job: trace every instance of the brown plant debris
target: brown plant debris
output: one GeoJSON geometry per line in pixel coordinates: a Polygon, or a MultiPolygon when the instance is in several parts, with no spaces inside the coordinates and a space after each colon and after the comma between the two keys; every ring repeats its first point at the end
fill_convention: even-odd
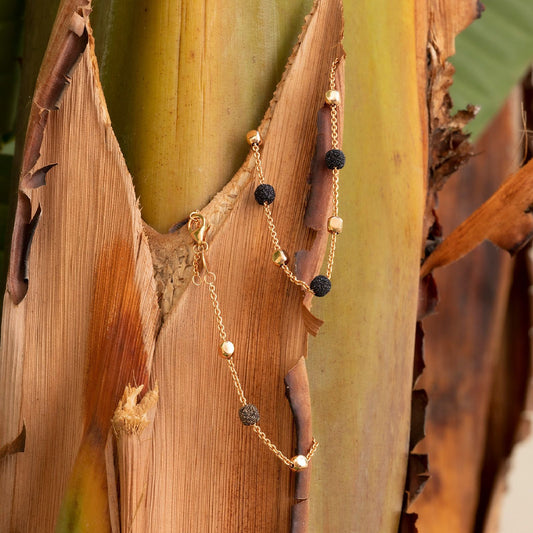
{"type": "Polygon", "coordinates": [[[451,263],[462,257],[482,242],[487,239],[513,255],[529,242],[533,234],[533,219],[532,215],[533,207],[533,161],[530,161],[507,179],[494,194],[466,220],[455,229],[435,250],[424,263],[421,269],[421,278],[425,277],[434,269],[451,263]]]}
{"type": "Polygon", "coordinates": [[[466,2],[460,7],[455,5],[444,8],[437,3],[430,5],[430,24],[427,48],[427,88],[426,95],[427,101],[429,130],[428,177],[428,188],[424,221],[424,234],[428,235],[435,219],[436,194],[444,185],[450,176],[473,155],[472,145],[468,141],[469,135],[461,130],[476,114],[478,110],[475,106],[468,106],[466,110],[461,110],[452,116],[451,111],[453,103],[449,94],[449,89],[453,82],[454,67],[447,59],[454,51],[454,42],[456,34],[470,24],[475,18],[479,18],[481,11],[477,2],[466,2]]]}
{"type": "MultiPolygon", "coordinates": [[[[472,145],[468,142],[469,134],[463,133],[463,128],[474,118],[479,109],[474,106],[469,105],[466,110],[461,110],[454,115],[450,117],[446,127],[439,127],[432,131],[430,139],[430,190],[435,193],[441,190],[448,178],[459,168],[468,161],[473,154],[472,145]]],[[[448,105],[451,105],[451,100],[448,105]]]]}
{"type": "Polygon", "coordinates": [[[125,389],[124,393],[113,416],[112,425],[116,435],[125,434],[130,435],[142,433],[146,426],[150,423],[149,412],[157,403],[159,397],[158,388],[148,392],[139,402],[138,397],[145,386],[133,387],[129,384],[125,389]]]}
{"type": "Polygon", "coordinates": [[[425,317],[433,313],[438,303],[438,293],[436,284],[433,276],[429,275],[424,278],[420,281],[419,291],[418,314],[417,318],[419,322],[425,317]]]}

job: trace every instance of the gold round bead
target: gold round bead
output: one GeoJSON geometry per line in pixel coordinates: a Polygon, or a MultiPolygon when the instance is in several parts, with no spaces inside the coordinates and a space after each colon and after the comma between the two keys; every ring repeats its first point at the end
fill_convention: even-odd
{"type": "Polygon", "coordinates": [[[343,227],[343,219],[337,216],[332,216],[328,218],[327,228],[329,233],[341,234],[343,227]]]}
{"type": "Polygon", "coordinates": [[[288,262],[288,257],[284,251],[280,249],[280,250],[275,251],[272,256],[272,259],[274,263],[280,267],[288,262]]]}
{"type": "Polygon", "coordinates": [[[226,359],[230,359],[233,355],[235,350],[235,348],[232,342],[230,341],[225,341],[220,345],[219,350],[221,356],[226,359]]]}
{"type": "Polygon", "coordinates": [[[299,471],[303,470],[307,468],[309,464],[307,458],[303,455],[298,455],[296,456],[291,458],[291,462],[292,464],[291,469],[295,471],[299,471]]]}
{"type": "Polygon", "coordinates": [[[262,139],[260,133],[256,130],[251,130],[247,133],[246,138],[249,145],[257,144],[261,144],[262,139]]]}
{"type": "Polygon", "coordinates": [[[329,90],[326,92],[325,99],[326,103],[330,105],[339,105],[341,102],[340,94],[339,91],[335,90],[329,90]]]}

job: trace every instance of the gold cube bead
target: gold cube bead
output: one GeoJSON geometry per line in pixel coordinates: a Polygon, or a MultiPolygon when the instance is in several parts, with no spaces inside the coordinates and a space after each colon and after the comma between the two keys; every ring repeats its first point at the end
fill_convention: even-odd
{"type": "Polygon", "coordinates": [[[330,105],[339,105],[341,102],[340,94],[339,91],[335,90],[329,90],[326,92],[325,99],[326,103],[330,105]]]}
{"type": "Polygon", "coordinates": [[[219,347],[221,356],[226,359],[230,359],[233,355],[235,350],[235,348],[232,342],[230,341],[225,341],[219,347]]]}
{"type": "Polygon", "coordinates": [[[337,216],[332,216],[328,218],[327,228],[329,233],[341,234],[343,227],[343,219],[337,216]]]}
{"type": "Polygon", "coordinates": [[[273,261],[276,265],[281,266],[287,263],[288,259],[288,257],[284,251],[282,250],[278,250],[273,253],[272,258],[273,261]]]}
{"type": "Polygon", "coordinates": [[[261,137],[260,133],[256,130],[252,130],[247,133],[246,137],[248,144],[252,145],[253,144],[261,144],[261,137]]]}
{"type": "Polygon", "coordinates": [[[297,455],[299,456],[292,457],[291,460],[292,465],[294,465],[290,468],[295,471],[299,471],[303,470],[307,468],[309,463],[306,457],[302,455],[297,455]]]}

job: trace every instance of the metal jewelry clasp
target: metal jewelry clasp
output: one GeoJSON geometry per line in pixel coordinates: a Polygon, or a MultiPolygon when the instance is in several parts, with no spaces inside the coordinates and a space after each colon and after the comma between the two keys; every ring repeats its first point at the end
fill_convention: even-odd
{"type": "Polygon", "coordinates": [[[206,234],[209,228],[209,225],[205,216],[201,213],[197,211],[193,211],[189,216],[188,229],[193,240],[198,244],[204,244],[207,242],[205,240],[206,234]]]}
{"type": "Polygon", "coordinates": [[[194,252],[193,265],[193,273],[192,282],[199,287],[202,281],[208,284],[213,284],[216,279],[215,274],[209,270],[206,256],[209,246],[205,239],[209,226],[206,217],[198,211],[194,211],[189,215],[188,230],[195,243],[193,247],[194,252]],[[202,268],[204,272],[203,279],[200,275],[202,268]]]}

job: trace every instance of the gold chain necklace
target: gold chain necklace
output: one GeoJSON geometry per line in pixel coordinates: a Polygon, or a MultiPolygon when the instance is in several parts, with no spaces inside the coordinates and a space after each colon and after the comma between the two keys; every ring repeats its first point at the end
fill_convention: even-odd
{"type": "MultiPolygon", "coordinates": [[[[332,170],[333,202],[333,212],[327,223],[328,231],[331,235],[326,274],[317,276],[308,284],[296,276],[287,265],[288,259],[280,245],[270,205],[275,200],[275,192],[273,187],[265,182],[260,151],[261,137],[257,130],[248,131],[247,140],[253,152],[259,184],[254,193],[256,201],[263,206],[274,250],[272,257],[273,262],[281,268],[290,281],[307,292],[320,297],[328,293],[331,288],[331,276],[333,267],[337,236],[342,230],[343,221],[338,215],[339,170],[344,166],[345,156],[339,148],[338,131],[338,107],[340,103],[340,94],[335,87],[335,75],[339,59],[335,59],[330,70],[330,89],[326,92],[325,101],[330,106],[331,122],[331,149],[325,154],[325,165],[332,170]]],[[[204,215],[195,210],[189,217],[188,229],[194,242],[193,274],[192,281],[197,287],[203,283],[207,285],[214,312],[220,339],[219,353],[228,365],[239,400],[242,406],[239,410],[239,417],[244,426],[250,426],[265,445],[287,466],[294,471],[300,471],[307,467],[318,446],[318,442],[313,437],[311,447],[306,455],[299,455],[289,458],[281,452],[262,430],[258,424],[260,418],[258,408],[247,402],[233,359],[235,348],[233,344],[228,338],[223,321],[215,285],[216,277],[215,273],[209,270],[206,257],[209,247],[206,238],[209,225],[204,215]]]]}

